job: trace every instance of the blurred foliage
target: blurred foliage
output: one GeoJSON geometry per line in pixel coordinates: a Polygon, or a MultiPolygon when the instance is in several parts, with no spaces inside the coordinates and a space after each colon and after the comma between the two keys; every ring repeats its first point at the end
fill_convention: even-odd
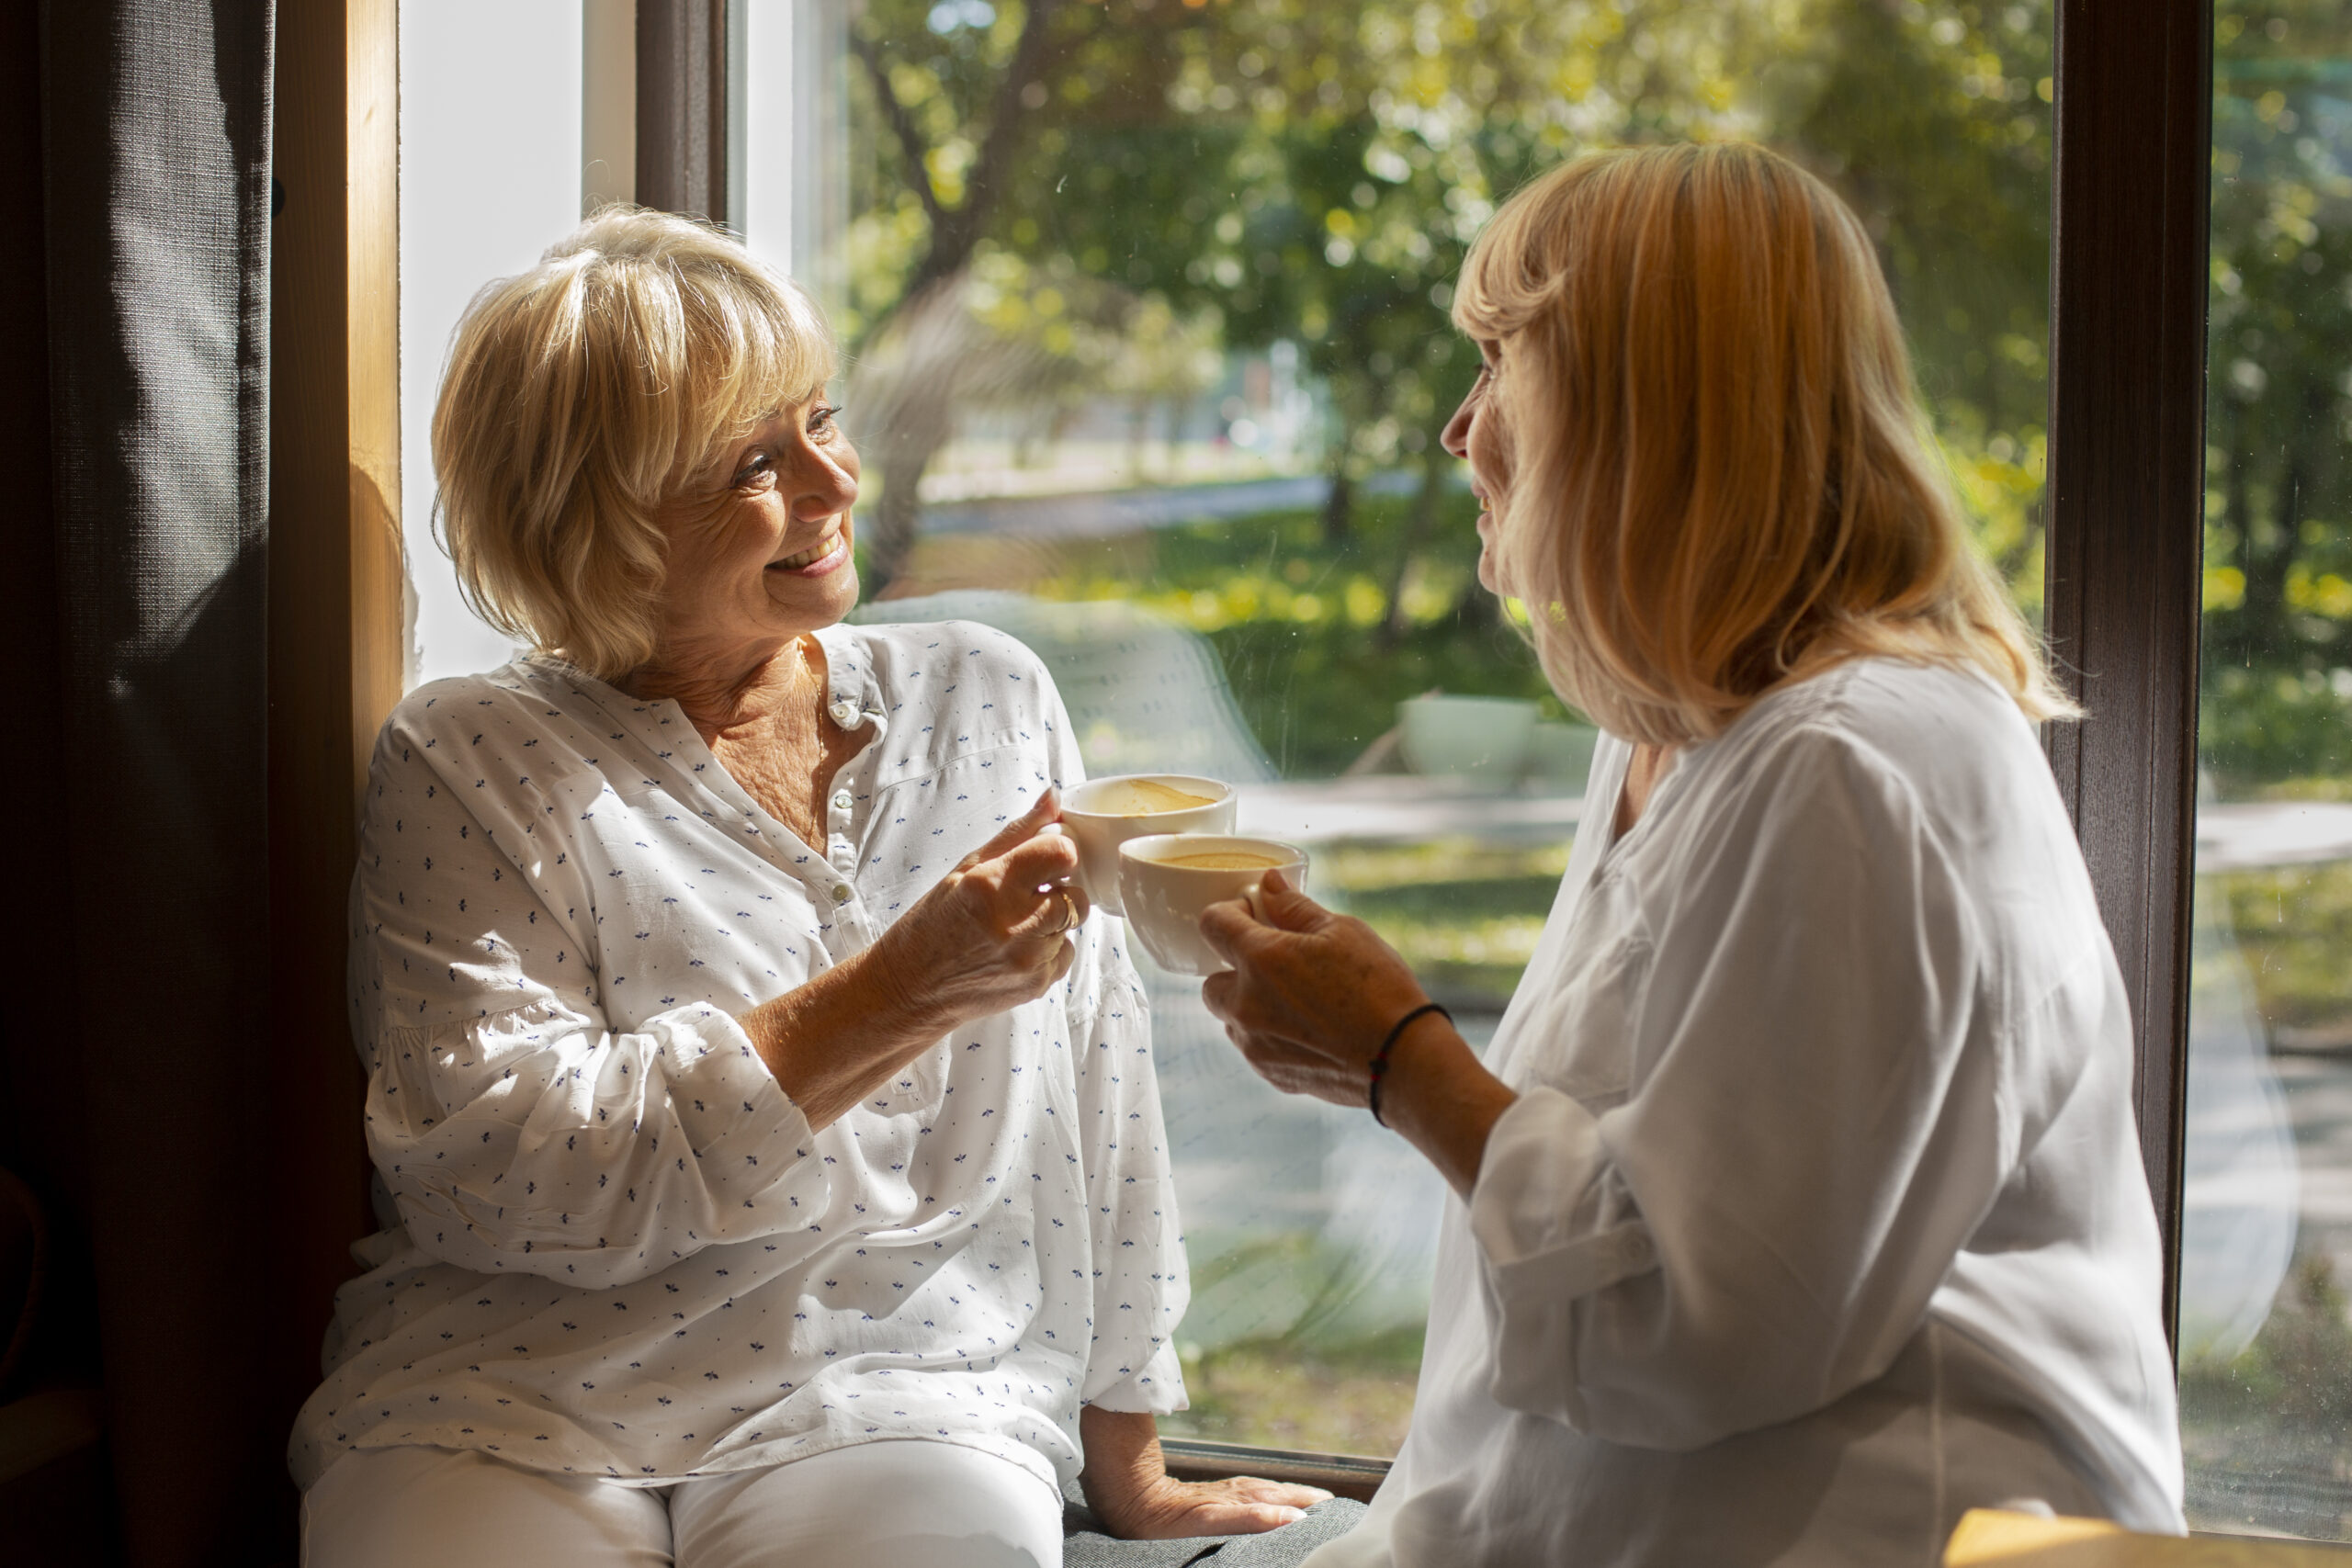
{"type": "Polygon", "coordinates": [[[2352,774],[2352,728],[2344,724],[2352,697],[2352,478],[2340,456],[2352,417],[2352,8],[2343,0],[2222,0],[2217,12],[2211,246],[2203,758],[2226,795],[2302,775],[2352,774]]]}
{"type": "MultiPolygon", "coordinates": [[[[1337,543],[1349,538],[1357,484],[1374,468],[1417,462],[1435,476],[1434,433],[1468,383],[1476,356],[1446,323],[1452,284],[1469,242],[1500,198],[1541,169],[1589,147],[1673,138],[1756,137],[1783,147],[1844,191],[1872,229],[1917,348],[1920,378],[1985,548],[2030,610],[2040,600],[2039,515],[2046,386],[2050,26],[2049,0],[1724,0],[1702,6],[1659,0],[1373,0],[1345,6],[1276,0],[868,0],[854,24],[851,281],[842,326],[854,345],[880,333],[914,294],[948,278],[988,277],[998,325],[1106,365],[1123,356],[1083,354],[1087,321],[1111,340],[1147,319],[1162,337],[1243,351],[1295,343],[1329,412],[1323,465],[1338,482],[1323,523],[1337,543]]],[[[1185,355],[1158,354],[1179,373],[1153,375],[1149,352],[1127,364],[1121,397],[1189,396],[1185,355]]],[[[1410,528],[1359,556],[1374,583],[1395,584],[1430,545],[1410,528]]],[[[888,467],[887,487],[912,484],[927,452],[888,467]]],[[[874,575],[887,581],[908,545],[895,529],[874,575]]]]}
{"type": "Polygon", "coordinates": [[[1500,1014],[1518,985],[1559,890],[1569,845],[1505,846],[1479,840],[1457,839],[1401,845],[1342,843],[1316,855],[1317,883],[1343,892],[1349,912],[1365,920],[1405,957],[1431,996],[1458,1010],[1500,1014]]]}
{"type": "Polygon", "coordinates": [[[2339,1540],[2352,1534],[2352,1517],[2344,1506],[2352,1479],[2346,1442],[2352,1441],[2352,1326],[2347,1326],[2347,1298],[2326,1253],[2300,1254],[2262,1329],[2246,1350],[2228,1361],[2191,1360],[2180,1369],[2179,1390],[2182,1442],[2188,1464],[2188,1514],[2191,1529],[2339,1540]]]}
{"type": "Polygon", "coordinates": [[[1392,586],[1366,568],[1388,557],[1414,518],[1414,497],[1369,496],[1360,504],[1353,533],[1335,542],[1313,513],[1295,511],[1154,531],[1115,556],[1099,557],[1037,586],[1044,596],[1069,599],[1116,597],[1161,612],[1204,636],[1217,651],[1245,719],[1283,777],[1329,777],[1341,773],[1396,722],[1396,704],[1430,689],[1532,697],[1555,718],[1564,715],[1519,634],[1494,615],[1491,598],[1469,592],[1477,551],[1475,502],[1467,493],[1448,491],[1438,501],[1430,544],[1394,591],[1402,601],[1402,626],[1392,639],[1374,635],[1389,615],[1392,586]]]}
{"type": "Polygon", "coordinates": [[[2275,1039],[2284,1031],[2343,1032],[2352,1028],[2352,998],[2346,992],[2347,956],[2352,956],[2352,863],[2335,862],[2232,871],[2204,877],[2221,896],[2226,921],[2251,983],[2257,1012],[2275,1039]]]}
{"type": "Polygon", "coordinates": [[[1238,1342],[1206,1351],[1190,1346],[1182,1362],[1191,1408],[1159,1419],[1162,1436],[1317,1452],[1388,1458],[1399,1450],[1408,1424],[1424,1331],[1416,1325],[1360,1339],[1304,1341],[1295,1337],[1238,1342]]]}
{"type": "Polygon", "coordinates": [[[2250,1422],[2262,1427],[2296,1428],[2326,1438],[2333,1446],[2352,1438],[2352,1317],[2347,1317],[2346,1294],[2326,1256],[2301,1256],[2267,1320],[2249,1348],[2227,1363],[2193,1362],[2182,1368],[2180,1386],[2183,1425],[2203,1427],[2250,1422]]]}

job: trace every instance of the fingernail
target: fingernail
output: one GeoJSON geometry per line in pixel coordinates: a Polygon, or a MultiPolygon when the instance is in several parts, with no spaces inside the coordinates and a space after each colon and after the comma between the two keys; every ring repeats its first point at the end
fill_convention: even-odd
{"type": "Polygon", "coordinates": [[[1287,1523],[1295,1522],[1305,1517],[1305,1510],[1295,1507],[1285,1506],[1281,1511],[1284,1517],[1283,1522],[1287,1523]]]}

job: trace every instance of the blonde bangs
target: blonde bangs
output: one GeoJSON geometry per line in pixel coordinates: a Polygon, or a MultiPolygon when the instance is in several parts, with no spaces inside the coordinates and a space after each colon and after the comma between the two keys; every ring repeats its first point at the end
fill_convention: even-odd
{"type": "Polygon", "coordinates": [[[821,317],[801,290],[762,266],[728,236],[674,215],[618,207],[598,213],[526,274],[492,283],[473,299],[457,330],[432,426],[438,493],[435,520],[469,605],[498,629],[612,680],[651,657],[666,549],[656,511],[680,491],[704,486],[723,451],[775,412],[816,398],[835,369],[835,349],[821,317]]]}
{"type": "Polygon", "coordinates": [[[1615,151],[1588,155],[1543,176],[1509,200],[1473,246],[1456,292],[1453,318],[1464,333],[1499,345],[1500,368],[1488,397],[1514,464],[1498,507],[1496,551],[1503,582],[1527,607],[1537,656],[1558,693],[1614,734],[1675,744],[1715,736],[1766,691],[1850,657],[1883,655],[1981,669],[2036,720],[2074,715],[2035,637],[1971,547],[1963,517],[1916,397],[1902,333],[1868,237],[1849,209],[1818,180],[1765,149],[1736,143],[1615,151]]]}

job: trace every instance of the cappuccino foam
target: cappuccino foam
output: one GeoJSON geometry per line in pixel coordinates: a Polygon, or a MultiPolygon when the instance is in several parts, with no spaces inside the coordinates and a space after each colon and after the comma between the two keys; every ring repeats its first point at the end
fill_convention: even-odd
{"type": "Polygon", "coordinates": [[[1198,869],[1233,870],[1277,868],[1286,863],[1286,858],[1249,852],[1217,851],[1158,857],[1159,863],[1177,867],[1198,869]]]}
{"type": "Polygon", "coordinates": [[[1111,816],[1146,816],[1215,805],[1215,797],[1201,795],[1148,779],[1131,779],[1113,782],[1089,792],[1076,809],[1093,814],[1111,816]]]}

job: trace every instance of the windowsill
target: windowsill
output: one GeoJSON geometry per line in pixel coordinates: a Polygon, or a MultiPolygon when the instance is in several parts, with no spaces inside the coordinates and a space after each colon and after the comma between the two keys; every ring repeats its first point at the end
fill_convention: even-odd
{"type": "Polygon", "coordinates": [[[1286,1483],[1318,1486],[1338,1495],[1367,1503],[1390,1469],[1390,1461],[1363,1457],[1304,1452],[1179,1438],[1165,1438],[1161,1446],[1169,1475],[1182,1481],[1203,1481],[1246,1475],[1286,1483]]]}
{"type": "MultiPolygon", "coordinates": [[[[1364,1457],[1314,1453],[1169,1438],[1161,1442],[1168,1473],[1180,1481],[1208,1481],[1245,1475],[1321,1487],[1338,1495],[1367,1504],[1391,1467],[1390,1461],[1364,1457]]],[[[2190,1540],[2269,1548],[2288,1547],[2352,1558],[2352,1544],[2191,1529],[2190,1540]]]]}

